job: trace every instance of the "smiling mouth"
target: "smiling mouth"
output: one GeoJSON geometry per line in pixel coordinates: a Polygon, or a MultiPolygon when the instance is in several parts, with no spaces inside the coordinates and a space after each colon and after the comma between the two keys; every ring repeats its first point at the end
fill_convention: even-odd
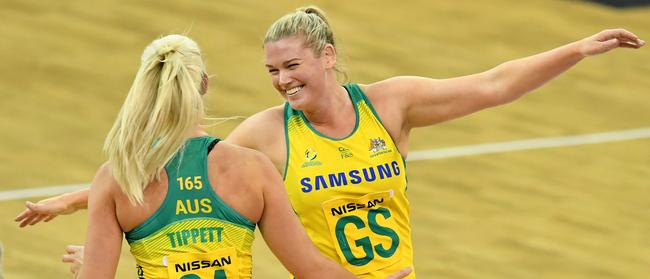
{"type": "Polygon", "coordinates": [[[299,86],[286,90],[285,89],[285,94],[290,97],[295,95],[299,93],[303,88],[303,86],[299,86]]]}

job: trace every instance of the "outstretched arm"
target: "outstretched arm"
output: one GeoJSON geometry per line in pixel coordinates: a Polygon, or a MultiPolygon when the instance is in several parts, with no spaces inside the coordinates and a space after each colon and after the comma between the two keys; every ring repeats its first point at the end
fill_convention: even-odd
{"type": "Polygon", "coordinates": [[[378,82],[367,87],[370,96],[372,91],[379,106],[391,104],[397,111],[390,112],[400,122],[394,123],[395,130],[408,133],[410,128],[431,125],[475,112],[485,108],[510,102],[539,87],[565,71],[586,57],[601,54],[617,48],[640,48],[646,43],[632,33],[623,29],[604,30],[604,31],[584,39],[535,55],[506,62],[490,70],[477,74],[455,78],[438,80],[419,77],[397,77],[378,82]]]}
{"type": "Polygon", "coordinates": [[[119,188],[108,170],[108,168],[105,164],[99,171],[92,183],[89,195],[88,226],[84,255],[83,264],[77,278],[114,278],[120,254],[122,239],[122,231],[117,220],[115,208],[115,203],[112,190],[119,188]]]}
{"type": "Polygon", "coordinates": [[[88,194],[90,190],[89,188],[73,192],[64,194],[39,201],[36,204],[28,200],[25,205],[27,208],[18,215],[16,217],[14,221],[20,222],[19,226],[24,227],[28,225],[34,225],[42,221],[47,222],[53,219],[59,215],[66,215],[74,213],[78,210],[87,208],[88,194]]]}

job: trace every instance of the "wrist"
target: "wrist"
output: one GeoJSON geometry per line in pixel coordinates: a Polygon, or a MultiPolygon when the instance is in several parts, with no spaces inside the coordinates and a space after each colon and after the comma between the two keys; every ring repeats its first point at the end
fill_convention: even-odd
{"type": "Polygon", "coordinates": [[[576,41],[570,44],[569,43],[569,48],[572,55],[573,58],[574,56],[577,60],[581,60],[589,56],[584,46],[584,39],[582,40],[576,41]]]}

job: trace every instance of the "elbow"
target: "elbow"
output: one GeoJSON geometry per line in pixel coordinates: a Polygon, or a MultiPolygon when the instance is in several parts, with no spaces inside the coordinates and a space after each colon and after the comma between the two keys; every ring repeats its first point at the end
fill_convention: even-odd
{"type": "Polygon", "coordinates": [[[489,86],[491,87],[483,90],[482,89],[480,94],[481,98],[482,107],[488,108],[489,107],[493,107],[507,104],[517,99],[518,98],[512,95],[513,94],[508,94],[509,90],[502,88],[498,86],[489,86]]]}
{"type": "Polygon", "coordinates": [[[499,106],[507,104],[513,102],[518,99],[523,95],[519,94],[512,94],[513,91],[507,91],[506,89],[506,91],[495,93],[496,96],[492,97],[491,104],[489,105],[494,106],[499,106]]]}
{"type": "Polygon", "coordinates": [[[539,78],[530,73],[522,73],[522,69],[519,67],[515,67],[516,64],[512,61],[506,62],[486,72],[483,77],[482,90],[485,101],[491,106],[503,105],[514,101],[542,85],[544,83],[538,81],[539,78]]]}

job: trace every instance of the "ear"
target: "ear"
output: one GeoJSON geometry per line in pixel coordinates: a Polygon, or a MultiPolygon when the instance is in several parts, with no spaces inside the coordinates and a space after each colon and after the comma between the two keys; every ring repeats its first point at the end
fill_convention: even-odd
{"type": "Polygon", "coordinates": [[[325,67],[328,69],[333,68],[336,64],[336,51],[335,47],[331,44],[327,43],[323,49],[321,57],[325,58],[324,59],[325,67]]]}

